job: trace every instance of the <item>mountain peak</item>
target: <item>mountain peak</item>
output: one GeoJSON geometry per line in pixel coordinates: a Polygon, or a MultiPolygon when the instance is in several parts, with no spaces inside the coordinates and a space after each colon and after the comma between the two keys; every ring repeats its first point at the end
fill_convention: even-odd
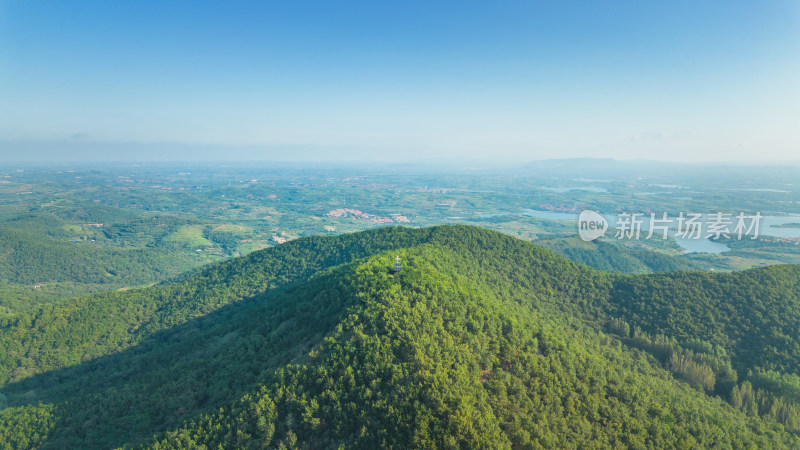
{"type": "MultiPolygon", "coordinates": [[[[766,349],[775,338],[753,330],[800,325],[796,315],[769,317],[755,314],[766,301],[780,303],[783,310],[798,308],[799,270],[761,270],[721,275],[679,272],[654,276],[622,276],[589,269],[541,247],[498,233],[466,225],[421,229],[389,227],[341,236],[304,238],[213,266],[179,282],[138,290],[90,297],[5,324],[0,335],[0,349],[23,370],[0,367],[8,382],[2,389],[8,406],[0,412],[0,432],[11,445],[104,448],[138,444],[154,448],[216,447],[399,448],[631,446],[702,447],[719,445],[779,448],[799,445],[797,414],[791,395],[764,391],[773,369],[799,373],[790,353],[753,352],[753,342],[766,349]],[[766,409],[748,413],[750,398],[762,398],[766,409]],[[404,263],[401,272],[393,269],[398,255],[404,263]],[[769,297],[754,297],[750,285],[769,297]],[[56,336],[70,346],[52,346],[56,336]]],[[[783,335],[785,349],[799,344],[797,336],[783,335]]]]}

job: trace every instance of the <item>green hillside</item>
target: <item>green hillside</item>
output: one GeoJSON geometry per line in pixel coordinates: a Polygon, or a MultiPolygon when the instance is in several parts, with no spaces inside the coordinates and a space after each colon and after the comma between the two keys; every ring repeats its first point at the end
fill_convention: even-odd
{"type": "Polygon", "coordinates": [[[507,448],[661,447],[790,448],[800,447],[800,386],[799,347],[800,267],[779,266],[730,274],[687,272],[635,276],[606,273],[585,267],[534,244],[475,227],[447,226],[425,229],[383,228],[349,235],[305,238],[215,265],[180,282],[125,292],[101,294],[47,307],[0,322],[1,442],[8,448],[109,448],[130,445],[152,448],[217,448],[399,448],[422,447],[507,448]],[[400,273],[391,271],[396,254],[404,261],[400,273]]]}
{"type": "Polygon", "coordinates": [[[0,311],[0,315],[14,315],[22,311],[34,310],[46,304],[73,296],[130,286],[137,286],[150,284],[171,278],[204,263],[205,259],[179,247],[139,248],[113,248],[82,241],[78,243],[50,238],[16,229],[0,227],[0,311]]]}
{"type": "Polygon", "coordinates": [[[187,221],[171,216],[131,217],[130,213],[118,209],[93,205],[89,207],[62,208],[53,213],[26,213],[0,223],[0,316],[12,316],[22,311],[35,310],[48,303],[80,295],[131,286],[149,285],[172,278],[220,258],[196,251],[195,243],[170,238],[171,234],[186,226],[187,221]],[[120,220],[115,223],[108,220],[120,220]]]}
{"type": "MultiPolygon", "coordinates": [[[[94,293],[159,283],[236,254],[241,250],[263,246],[252,234],[252,229],[242,225],[228,224],[215,225],[211,222],[163,213],[140,213],[95,203],[60,201],[27,211],[0,222],[0,317],[9,317],[24,311],[36,310],[45,304],[94,293]]],[[[629,248],[604,242],[587,243],[575,238],[548,238],[538,240],[537,244],[547,247],[577,262],[602,270],[626,273],[642,273],[681,270],[696,270],[703,267],[685,259],[659,252],[629,248]]]]}
{"type": "Polygon", "coordinates": [[[87,244],[77,244],[71,241],[65,242],[40,237],[24,231],[0,228],[0,247],[5,252],[0,258],[0,283],[29,284],[53,282],[80,282],[88,284],[107,284],[111,285],[130,284],[136,285],[163,279],[167,276],[174,276],[180,273],[181,267],[192,267],[192,253],[185,255],[171,249],[156,250],[152,249],[115,249],[87,244]]]}
{"type": "Polygon", "coordinates": [[[600,270],[624,273],[644,273],[695,270],[702,270],[703,266],[693,261],[660,252],[637,248],[630,248],[601,241],[585,242],[576,237],[569,238],[550,238],[537,240],[536,243],[559,253],[574,261],[600,270]]]}

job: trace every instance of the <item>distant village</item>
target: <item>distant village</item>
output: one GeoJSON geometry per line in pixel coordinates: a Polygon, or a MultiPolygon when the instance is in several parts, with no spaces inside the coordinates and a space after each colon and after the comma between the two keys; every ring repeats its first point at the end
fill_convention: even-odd
{"type": "Polygon", "coordinates": [[[343,218],[350,217],[356,219],[378,224],[400,222],[408,223],[412,221],[408,217],[401,215],[393,215],[393,217],[385,217],[363,212],[357,209],[341,208],[339,209],[331,210],[325,215],[332,218],[343,218]]]}

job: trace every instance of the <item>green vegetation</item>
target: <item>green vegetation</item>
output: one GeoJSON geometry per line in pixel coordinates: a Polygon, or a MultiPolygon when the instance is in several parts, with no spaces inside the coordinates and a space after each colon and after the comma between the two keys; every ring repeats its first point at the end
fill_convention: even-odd
{"type": "Polygon", "coordinates": [[[795,448],[800,446],[800,335],[800,266],[777,266],[729,274],[678,272],[634,276],[608,273],[582,266],[539,246],[477,227],[444,226],[424,229],[384,228],[348,235],[304,238],[214,265],[182,280],[144,289],[94,295],[47,306],[0,321],[0,379],[3,383],[0,435],[6,448],[104,448],[141,445],[150,448],[222,447],[227,448],[396,448],[427,447],[502,448],[651,447],[795,448]],[[400,273],[391,271],[396,254],[404,261],[400,273]]]}
{"type": "MultiPolygon", "coordinates": [[[[0,227],[21,230],[38,239],[53,238],[60,243],[91,242],[93,246],[120,249],[158,249],[144,259],[165,259],[197,253],[190,261],[180,260],[168,265],[183,271],[278,244],[272,237],[300,237],[360,231],[381,225],[364,214],[414,226],[466,223],[499,231],[529,241],[575,237],[574,219],[531,215],[533,209],[574,212],[589,208],[609,214],[621,211],[669,213],[672,218],[679,212],[754,212],[782,216],[800,213],[800,191],[785,191],[798,180],[796,167],[710,167],[578,160],[541,162],[512,170],[486,169],[469,171],[453,167],[442,173],[418,167],[330,167],[271,164],[249,167],[159,164],[61,167],[0,168],[0,227]],[[328,215],[341,208],[361,211],[363,215],[328,215]]],[[[582,250],[580,245],[566,239],[576,249],[569,251],[560,243],[556,251],[597,268],[634,273],[667,270],[701,269],[736,270],[776,263],[800,263],[800,244],[772,240],[731,243],[733,251],[717,255],[682,255],[675,240],[638,242],[635,248],[598,248],[599,258],[582,250]],[[638,250],[655,250],[658,261],[642,261],[646,254],[638,250]]],[[[25,305],[18,297],[3,304],[25,305]]],[[[160,282],[164,278],[152,278],[136,285],[160,282]]],[[[132,286],[121,282],[108,288],[132,286]]],[[[71,282],[92,284],[76,278],[71,282]]],[[[88,284],[85,293],[96,291],[88,284]]],[[[72,287],[62,297],[74,294],[72,287]]]]}
{"type": "Polygon", "coordinates": [[[171,254],[163,249],[158,251],[145,249],[111,249],[100,246],[93,246],[91,242],[60,242],[53,239],[42,239],[24,231],[9,229],[0,229],[0,245],[6,252],[0,260],[0,282],[29,285],[50,282],[75,282],[79,279],[82,283],[93,284],[110,284],[133,285],[142,284],[182,273],[182,268],[190,266],[191,254],[171,254]]]}
{"type": "Polygon", "coordinates": [[[155,217],[147,221],[137,219],[119,224],[104,224],[100,226],[70,224],[51,214],[26,214],[0,224],[0,317],[13,315],[19,312],[34,310],[50,302],[95,292],[116,290],[124,287],[149,285],[175,277],[218,258],[205,254],[197,254],[194,247],[186,248],[186,243],[172,243],[162,239],[158,232],[185,226],[177,219],[155,217]]]}
{"type": "Polygon", "coordinates": [[[539,240],[536,243],[565,256],[574,261],[597,269],[612,272],[633,273],[666,272],[684,270],[701,270],[702,266],[691,261],[670,254],[639,248],[627,248],[619,244],[600,241],[585,242],[576,237],[570,238],[552,238],[539,240]]]}
{"type": "Polygon", "coordinates": [[[204,227],[196,225],[184,225],[166,238],[166,241],[180,243],[189,247],[204,247],[213,245],[213,243],[207,239],[203,237],[203,229],[204,227]]]}

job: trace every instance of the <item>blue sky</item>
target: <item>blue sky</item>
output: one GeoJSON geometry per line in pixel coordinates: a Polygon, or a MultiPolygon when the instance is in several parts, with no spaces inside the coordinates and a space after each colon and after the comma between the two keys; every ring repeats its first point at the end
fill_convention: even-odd
{"type": "Polygon", "coordinates": [[[153,159],[191,159],[193,148],[213,149],[210,154],[228,149],[227,157],[244,159],[339,158],[407,159],[456,157],[515,161],[576,156],[678,160],[800,160],[800,1],[538,2],[529,1],[279,2],[163,2],[0,1],[0,159],[98,157],[114,160],[116,152],[150,148],[153,159]]]}

